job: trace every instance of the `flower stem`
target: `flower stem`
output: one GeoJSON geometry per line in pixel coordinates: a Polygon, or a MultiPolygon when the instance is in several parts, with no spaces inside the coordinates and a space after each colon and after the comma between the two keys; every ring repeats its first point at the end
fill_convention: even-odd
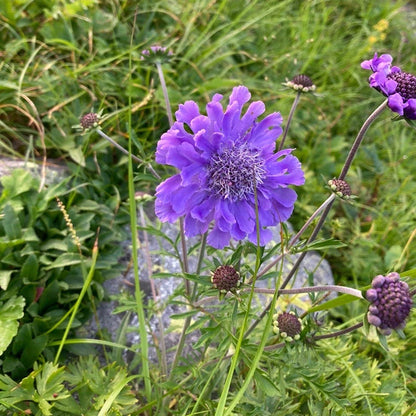
{"type": "Polygon", "coordinates": [[[298,91],[296,95],[295,99],[292,105],[288,118],[278,149],[278,151],[282,150],[288,131],[296,108],[299,102],[301,94],[301,91],[298,91]]]}
{"type": "Polygon", "coordinates": [[[285,256],[289,254],[290,250],[295,244],[306,230],[312,222],[319,214],[322,210],[332,203],[335,198],[335,194],[331,194],[321,205],[310,217],[305,223],[295,236],[292,237],[288,245],[286,250],[270,263],[263,269],[258,273],[258,278],[262,276],[270,270],[274,266],[285,256]]]}
{"type": "Polygon", "coordinates": [[[312,342],[323,339],[327,339],[336,337],[342,335],[352,332],[357,329],[361,328],[363,326],[363,322],[360,322],[352,326],[339,331],[334,332],[329,334],[325,334],[311,337],[310,339],[312,342]]]}
{"type": "MultiPolygon", "coordinates": [[[[366,132],[375,119],[380,115],[387,105],[387,100],[385,100],[367,119],[363,124],[352,146],[340,175],[339,174],[339,179],[344,179],[361,144],[366,132]]],[[[335,199],[334,198],[330,198],[323,204],[325,208],[318,222],[307,241],[308,244],[315,240],[315,239],[322,227],[332,206],[335,199]]],[[[303,260],[307,254],[307,251],[301,253],[297,260],[281,285],[280,290],[284,289],[295,274],[303,260]]],[[[249,329],[246,335],[248,335],[258,324],[263,318],[271,307],[271,303],[269,303],[249,329]]],[[[267,266],[261,273],[261,275],[271,268],[267,266]]]]}
{"type": "MultiPolygon", "coordinates": [[[[123,153],[129,156],[129,152],[116,142],[99,128],[96,128],[96,132],[102,137],[108,141],[119,150],[123,153]]],[[[157,173],[149,163],[147,163],[147,167],[148,167],[150,172],[152,173],[155,178],[160,179],[161,179],[160,175],[157,173]]],[[[143,160],[132,154],[131,153],[131,158],[137,162],[138,163],[142,164],[146,164],[143,160]]]]}
{"type": "MultiPolygon", "coordinates": [[[[245,337],[245,332],[247,327],[253,298],[255,290],[255,285],[261,261],[260,234],[260,229],[258,207],[257,187],[254,185],[254,194],[255,206],[257,243],[256,262],[246,311],[243,322],[227,376],[219,401],[215,416],[228,416],[241,399],[249,385],[250,384],[258,365],[267,341],[269,331],[271,327],[272,318],[272,314],[270,313],[267,321],[265,330],[263,332],[260,344],[257,349],[256,353],[251,364],[250,369],[243,384],[239,389],[236,395],[226,410],[225,405],[229,390],[240,353],[243,340],[245,337]]],[[[275,294],[272,301],[273,309],[277,298],[277,293],[275,294]]]]}
{"type": "Polygon", "coordinates": [[[373,122],[382,112],[387,106],[388,100],[385,100],[367,119],[362,126],[353,144],[346,160],[343,168],[338,178],[344,180],[347,173],[357,152],[360,145],[368,129],[373,122]]]}
{"type": "MultiPolygon", "coordinates": [[[[318,286],[307,287],[288,289],[279,289],[278,291],[279,295],[286,294],[296,294],[318,292],[337,292],[351,295],[360,298],[364,299],[362,293],[360,290],[348,287],[336,285],[324,285],[318,286]]],[[[255,288],[255,293],[270,294],[274,294],[276,291],[275,289],[259,288],[255,288]]]]}
{"type": "MultiPolygon", "coordinates": [[[[148,342],[142,293],[140,286],[139,271],[137,234],[138,234],[137,223],[137,209],[135,195],[133,171],[132,136],[132,101],[130,93],[128,99],[129,108],[128,117],[128,185],[129,205],[130,227],[132,242],[132,254],[135,289],[135,296],[136,310],[139,326],[138,330],[140,339],[140,352],[142,368],[141,376],[143,377],[145,396],[149,403],[152,399],[152,384],[150,375],[149,360],[149,346],[148,342]]],[[[132,55],[130,52],[129,57],[129,74],[132,74],[132,55]]],[[[130,38],[130,51],[132,51],[134,29],[130,38]]],[[[136,24],[136,14],[134,19],[133,28],[136,24]]]]}
{"type": "Polygon", "coordinates": [[[156,66],[162,89],[162,90],[164,97],[169,125],[172,126],[174,122],[173,123],[173,118],[170,103],[166,84],[163,72],[161,63],[160,62],[156,62],[156,66]]]}

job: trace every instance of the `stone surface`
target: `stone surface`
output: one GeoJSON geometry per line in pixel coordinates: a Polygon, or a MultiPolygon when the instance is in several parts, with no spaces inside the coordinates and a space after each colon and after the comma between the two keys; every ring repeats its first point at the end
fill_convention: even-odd
{"type": "MultiPolygon", "coordinates": [[[[165,334],[164,339],[168,353],[168,361],[172,361],[180,335],[180,325],[184,321],[176,321],[178,329],[172,329],[170,315],[185,312],[186,307],[176,304],[166,305],[177,287],[182,284],[182,279],[173,276],[161,279],[152,279],[157,302],[162,305],[160,319],[155,317],[151,319],[150,325],[154,336],[160,337],[160,325],[163,325],[165,334]]],[[[315,252],[311,252],[306,255],[292,283],[287,287],[301,287],[307,285],[312,273],[314,285],[333,284],[333,276],[328,262],[315,252]]],[[[152,255],[153,269],[158,269],[164,272],[169,272],[173,274],[181,272],[180,265],[175,257],[157,255],[161,247],[168,252],[170,248],[165,240],[148,235],[149,244],[152,255]]],[[[98,307],[98,313],[101,324],[114,336],[118,333],[123,318],[122,314],[113,315],[113,311],[117,304],[113,301],[101,303],[98,307]]],[[[105,282],[104,285],[108,293],[116,295],[125,290],[134,293],[134,278],[133,273],[131,269],[127,274],[105,282]]],[[[139,272],[141,288],[145,293],[145,301],[154,300],[146,266],[148,261],[144,247],[139,250],[139,272]]],[[[127,335],[127,345],[139,344],[137,317],[130,320],[130,326],[136,330],[127,335]]],[[[176,224],[162,224],[162,231],[174,241],[177,237],[178,229],[176,224]]],[[[198,339],[199,334],[196,332],[189,335],[187,339],[185,353],[192,353],[192,346],[198,339]]],[[[284,261],[283,271],[287,273],[300,254],[295,254],[284,261]]],[[[256,295],[254,307],[266,305],[272,296],[256,295]]],[[[263,287],[274,288],[276,283],[270,279],[266,280],[260,280],[256,283],[257,287],[263,287]]],[[[275,240],[272,244],[278,244],[280,239],[279,226],[274,229],[275,240]]],[[[153,347],[150,352],[152,362],[157,362],[157,353],[153,347]]],[[[196,260],[193,256],[190,260],[190,271],[195,270],[196,260]]],[[[188,246],[196,243],[197,239],[191,239],[188,246]]],[[[153,346],[153,341],[149,335],[149,344],[153,346]]],[[[139,238],[143,244],[144,239],[142,233],[139,238]]],[[[303,295],[303,300],[307,301],[307,295],[303,295]]]]}

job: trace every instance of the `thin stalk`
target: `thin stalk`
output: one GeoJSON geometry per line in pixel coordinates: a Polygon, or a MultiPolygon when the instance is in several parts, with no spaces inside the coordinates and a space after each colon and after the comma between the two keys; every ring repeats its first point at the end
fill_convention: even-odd
{"type": "Polygon", "coordinates": [[[335,198],[335,194],[331,194],[321,205],[309,218],[298,232],[297,234],[292,237],[287,247],[287,249],[274,260],[263,269],[259,272],[258,277],[259,278],[269,271],[273,267],[285,256],[289,253],[291,248],[292,248],[309,226],[327,205],[331,204],[335,198]]]}
{"type": "Polygon", "coordinates": [[[282,150],[288,131],[296,108],[299,102],[302,92],[298,91],[296,95],[295,99],[292,105],[288,118],[278,149],[278,151],[282,150]]]}
{"type": "MultiPolygon", "coordinates": [[[[166,348],[165,341],[164,327],[162,319],[162,316],[158,307],[156,312],[159,326],[159,336],[158,338],[161,357],[161,368],[162,376],[166,376],[167,374],[166,348]]],[[[153,299],[156,305],[158,305],[158,300],[154,281],[152,277],[152,262],[150,254],[150,246],[147,232],[145,230],[143,233],[145,242],[144,249],[144,255],[146,260],[146,264],[148,272],[148,276],[151,288],[153,299]]],[[[142,204],[139,205],[140,220],[143,228],[145,228],[146,224],[144,210],[142,204]]]]}
{"type": "MultiPolygon", "coordinates": [[[[343,180],[348,172],[349,169],[361,143],[369,127],[387,106],[387,100],[385,100],[366,120],[359,131],[345,162],[342,171],[338,178],[343,180]]],[[[315,239],[322,227],[332,206],[335,199],[332,199],[326,204],[325,209],[320,218],[319,221],[312,232],[306,244],[308,244],[315,240],[315,239]]],[[[300,265],[308,252],[302,252],[295,263],[280,287],[280,289],[284,289],[297,271],[300,265]]],[[[247,334],[253,330],[263,318],[271,307],[271,303],[269,303],[257,319],[251,326],[248,331],[247,334]]]]}
{"type": "Polygon", "coordinates": [[[160,62],[156,62],[156,66],[158,73],[164,97],[169,125],[172,126],[174,122],[173,123],[173,118],[170,103],[166,84],[161,64],[160,62]]]}
{"type": "MultiPolygon", "coordinates": [[[[238,402],[234,399],[225,412],[225,406],[234,373],[239,357],[243,340],[245,337],[245,333],[248,323],[255,287],[257,275],[261,262],[260,233],[260,229],[258,209],[258,201],[256,183],[254,189],[255,212],[256,218],[256,229],[257,247],[255,268],[252,279],[252,284],[249,296],[246,313],[245,313],[243,322],[235,349],[224,385],[222,391],[216,411],[215,416],[225,416],[229,414],[238,402]]],[[[268,333],[268,328],[265,329],[262,339],[249,373],[243,385],[239,391],[236,398],[240,399],[252,378],[256,369],[265,344],[264,334],[268,333]]],[[[271,323],[271,316],[270,318],[270,325],[271,323]]]]}
{"type": "Polygon", "coordinates": [[[315,341],[323,339],[327,339],[336,337],[352,332],[357,329],[361,328],[363,326],[363,322],[360,322],[350,327],[328,334],[320,335],[309,338],[313,341],[315,341]]]}
{"type": "Polygon", "coordinates": [[[56,365],[58,361],[69,332],[72,326],[74,320],[77,313],[82,300],[90,286],[92,280],[94,275],[96,262],[98,255],[98,237],[97,237],[94,244],[92,251],[92,261],[90,269],[86,279],[85,280],[83,286],[79,295],[76,301],[71,315],[65,330],[64,334],[61,339],[59,345],[54,361],[54,365],[56,365]]]}
{"type": "MultiPolygon", "coordinates": [[[[177,365],[182,353],[185,343],[186,336],[186,332],[189,326],[191,321],[191,317],[187,316],[184,323],[181,334],[175,354],[175,356],[171,367],[172,371],[177,365]]],[[[205,233],[202,238],[200,252],[197,265],[196,274],[200,273],[204,256],[206,245],[206,241],[207,233],[205,233]]],[[[191,296],[191,301],[193,301],[196,295],[197,286],[195,282],[191,296]]],[[[185,283],[186,282],[190,283],[186,279],[185,283]]]]}
{"type": "MultiPolygon", "coordinates": [[[[317,292],[337,292],[347,294],[363,299],[362,293],[360,290],[348,287],[336,285],[324,285],[320,286],[305,287],[290,289],[281,289],[277,290],[279,295],[290,294],[297,294],[317,292]]],[[[255,291],[256,293],[269,294],[273,294],[277,291],[274,289],[260,288],[256,288],[255,291]]]]}
{"type": "MultiPolygon", "coordinates": [[[[337,337],[354,331],[357,329],[361,328],[363,326],[363,322],[360,322],[356,324],[342,330],[336,331],[329,334],[325,334],[317,336],[315,336],[307,338],[307,340],[311,343],[324,339],[328,339],[337,337]]],[[[285,342],[277,344],[267,346],[263,349],[266,351],[272,351],[276,349],[282,348],[284,346],[288,344],[288,342],[285,342]]],[[[297,341],[292,341],[289,343],[293,343],[297,341]]]]}
{"type": "MultiPolygon", "coordinates": [[[[116,142],[99,128],[96,128],[96,131],[100,136],[108,141],[119,150],[123,153],[129,156],[129,152],[116,142]]],[[[158,179],[161,179],[160,175],[153,168],[150,163],[147,163],[143,160],[136,156],[132,154],[131,153],[131,158],[137,162],[138,163],[146,165],[154,177],[158,179]]]]}
{"type": "MultiPolygon", "coordinates": [[[[170,127],[172,127],[174,123],[168,92],[162,66],[160,62],[155,62],[165,102],[166,110],[167,115],[170,127]]],[[[183,218],[180,218],[179,222],[182,253],[182,266],[185,273],[189,273],[189,267],[187,253],[186,238],[184,230],[184,225],[183,218]]],[[[179,342],[172,365],[172,371],[176,366],[182,353],[184,345],[186,336],[186,331],[191,321],[191,317],[187,317],[184,324],[179,342]]],[[[195,296],[196,286],[194,286],[194,290],[191,295],[191,289],[190,282],[185,278],[185,292],[188,297],[195,296]]]]}
{"type": "Polygon", "coordinates": [[[367,119],[362,126],[353,144],[342,169],[341,173],[338,178],[344,180],[361,143],[368,129],[373,122],[382,112],[387,106],[388,100],[385,100],[367,119]]]}
{"type": "MultiPolygon", "coordinates": [[[[145,386],[145,397],[149,403],[152,397],[152,388],[150,374],[148,354],[149,348],[147,336],[145,317],[139,275],[137,233],[138,235],[137,222],[137,211],[135,195],[133,172],[132,137],[132,111],[128,111],[128,127],[129,131],[128,138],[128,181],[129,203],[129,209],[130,223],[132,242],[132,254],[135,289],[136,311],[139,323],[140,349],[142,369],[142,374],[145,386]]],[[[129,52],[129,74],[132,74],[132,54],[129,52]]],[[[132,32],[130,42],[130,51],[132,50],[134,29],[132,32]]],[[[131,95],[129,94],[128,103],[130,110],[132,105],[131,95]]],[[[137,14],[134,17],[133,28],[135,27],[137,14]]]]}

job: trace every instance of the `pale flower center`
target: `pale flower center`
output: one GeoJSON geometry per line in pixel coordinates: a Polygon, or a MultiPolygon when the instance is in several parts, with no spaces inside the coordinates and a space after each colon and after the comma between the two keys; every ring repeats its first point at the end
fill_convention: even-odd
{"type": "Polygon", "coordinates": [[[254,152],[246,146],[236,146],[224,150],[220,153],[213,156],[208,167],[208,187],[212,193],[216,195],[232,201],[237,201],[247,199],[247,196],[254,194],[254,187],[262,184],[266,173],[264,166],[266,162],[260,157],[259,152],[254,152]]]}

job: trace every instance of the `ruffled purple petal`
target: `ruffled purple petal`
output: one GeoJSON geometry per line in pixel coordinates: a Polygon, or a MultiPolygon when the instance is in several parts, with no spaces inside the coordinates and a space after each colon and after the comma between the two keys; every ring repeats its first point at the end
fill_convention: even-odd
{"type": "Polygon", "coordinates": [[[195,219],[190,215],[186,215],[185,217],[184,224],[184,229],[185,233],[188,237],[192,237],[203,234],[207,231],[210,223],[210,221],[202,222],[195,219]]]}
{"type": "Polygon", "coordinates": [[[405,117],[411,120],[416,120],[416,99],[415,99],[412,98],[407,101],[407,105],[405,109],[404,108],[404,113],[405,117]]]}
{"type": "Polygon", "coordinates": [[[209,232],[207,239],[207,243],[211,246],[217,249],[222,249],[229,244],[231,236],[229,232],[224,232],[220,230],[216,227],[215,226],[211,232],[209,232]]]}
{"type": "Polygon", "coordinates": [[[271,146],[275,146],[275,142],[282,132],[281,123],[282,125],[282,117],[280,113],[272,113],[263,119],[260,123],[256,124],[252,130],[249,141],[251,147],[259,149],[264,149],[271,145],[271,146]]]}
{"type": "Polygon", "coordinates": [[[404,114],[403,110],[405,105],[401,96],[398,92],[388,97],[388,105],[391,110],[399,114],[399,115],[403,115],[404,114]]]}
{"type": "Polygon", "coordinates": [[[183,104],[179,105],[179,110],[175,113],[176,119],[179,123],[180,122],[190,125],[191,121],[195,118],[199,116],[200,114],[198,106],[194,101],[187,101],[183,104]]]}

